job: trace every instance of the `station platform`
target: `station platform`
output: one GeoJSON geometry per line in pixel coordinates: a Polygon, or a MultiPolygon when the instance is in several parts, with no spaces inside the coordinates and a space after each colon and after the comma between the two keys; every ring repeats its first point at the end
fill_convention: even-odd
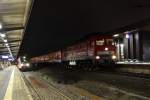
{"type": "Polygon", "coordinates": [[[1,87],[0,94],[0,100],[33,100],[31,95],[30,94],[28,89],[24,81],[21,73],[16,66],[11,66],[9,67],[4,69],[0,71],[0,89],[1,87]]]}
{"type": "Polygon", "coordinates": [[[136,62],[130,61],[132,62],[126,61],[120,61],[116,63],[119,64],[123,64],[127,65],[125,64],[130,65],[150,65],[150,62],[136,62]]]}

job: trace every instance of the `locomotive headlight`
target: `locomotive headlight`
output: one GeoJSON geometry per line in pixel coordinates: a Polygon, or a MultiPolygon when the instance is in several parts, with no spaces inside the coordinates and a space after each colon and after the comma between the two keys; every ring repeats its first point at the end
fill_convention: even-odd
{"type": "Polygon", "coordinates": [[[114,54],[112,57],[113,61],[114,60],[117,58],[114,54]]]}
{"type": "Polygon", "coordinates": [[[21,66],[24,66],[24,64],[21,64],[21,66]]]}
{"type": "Polygon", "coordinates": [[[99,58],[100,60],[100,56],[96,56],[97,61],[99,58]]]}
{"type": "Polygon", "coordinates": [[[76,61],[71,61],[70,60],[69,65],[76,65],[76,61]]]}
{"type": "Polygon", "coordinates": [[[109,48],[105,47],[105,51],[108,51],[108,49],[109,48]]]}

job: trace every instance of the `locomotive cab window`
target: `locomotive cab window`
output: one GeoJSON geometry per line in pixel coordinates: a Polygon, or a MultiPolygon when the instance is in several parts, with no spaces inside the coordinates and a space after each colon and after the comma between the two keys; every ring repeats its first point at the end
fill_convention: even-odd
{"type": "Polygon", "coordinates": [[[100,46],[104,45],[104,39],[100,39],[102,40],[96,40],[96,45],[100,46]]]}
{"type": "Polygon", "coordinates": [[[114,45],[113,39],[106,39],[106,45],[114,45]]]}

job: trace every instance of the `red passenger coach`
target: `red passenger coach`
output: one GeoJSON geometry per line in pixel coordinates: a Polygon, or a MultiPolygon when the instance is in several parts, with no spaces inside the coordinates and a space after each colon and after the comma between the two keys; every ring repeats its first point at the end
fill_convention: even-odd
{"type": "Polygon", "coordinates": [[[46,55],[41,56],[32,58],[31,57],[30,62],[34,63],[38,63],[51,62],[61,62],[61,51],[56,51],[58,52],[53,52],[46,55]]]}
{"type": "Polygon", "coordinates": [[[48,56],[47,62],[61,62],[61,51],[56,51],[58,52],[53,52],[48,54],[47,56],[48,56]]]}
{"type": "Polygon", "coordinates": [[[106,65],[115,64],[117,58],[116,55],[116,49],[114,41],[112,35],[101,35],[97,36],[92,36],[85,40],[84,41],[80,41],[80,43],[75,44],[71,46],[65,48],[56,52],[52,52],[46,55],[41,56],[32,58],[31,61],[31,62],[35,63],[42,62],[50,62],[48,63],[58,62],[64,65],[77,66],[82,66],[84,68],[88,68],[97,67],[95,66],[101,67],[106,65]]]}

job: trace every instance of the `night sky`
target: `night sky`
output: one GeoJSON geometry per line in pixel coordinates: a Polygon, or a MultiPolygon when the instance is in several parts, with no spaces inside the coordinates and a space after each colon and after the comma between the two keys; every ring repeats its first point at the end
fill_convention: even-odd
{"type": "Polygon", "coordinates": [[[141,21],[144,20],[150,19],[150,1],[148,0],[35,0],[34,4],[25,33],[24,38],[21,45],[20,54],[26,54],[30,56],[35,56],[48,53],[48,52],[58,50],[72,44],[91,33],[95,32],[102,33],[106,32],[127,26],[141,21]]]}

